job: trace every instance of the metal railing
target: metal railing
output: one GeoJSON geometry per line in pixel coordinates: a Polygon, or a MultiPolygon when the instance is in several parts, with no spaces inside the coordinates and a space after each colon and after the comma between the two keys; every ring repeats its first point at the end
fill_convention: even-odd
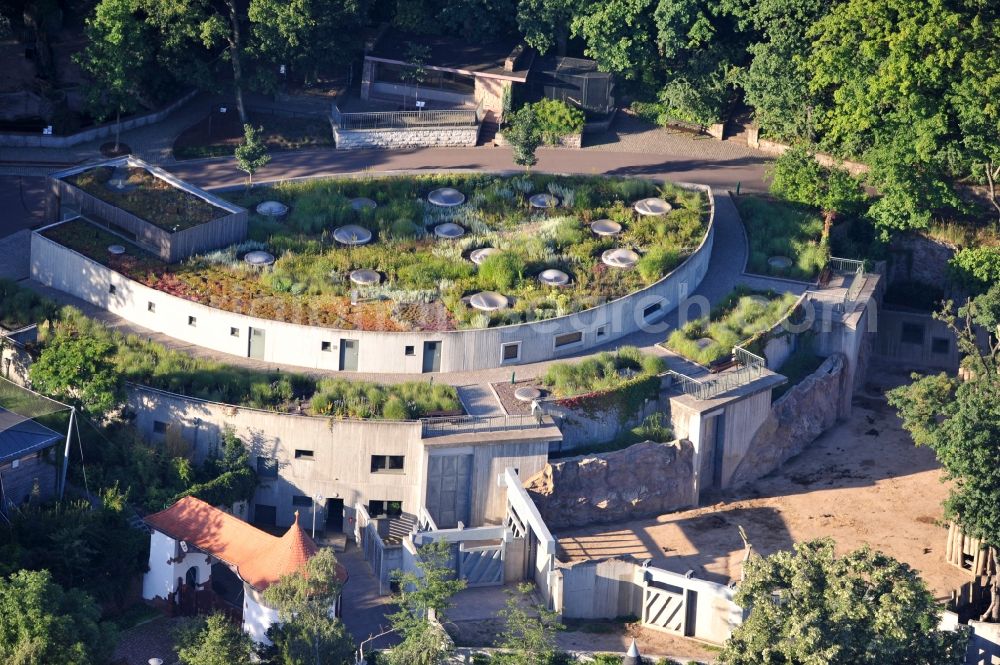
{"type": "Polygon", "coordinates": [[[828,265],[833,271],[844,273],[856,273],[859,271],[864,274],[864,261],[859,260],[836,257],[831,256],[828,261],[828,265]]]}
{"type": "Polygon", "coordinates": [[[828,265],[834,271],[845,274],[853,274],[853,278],[845,294],[842,306],[846,313],[848,304],[856,302],[860,295],[861,291],[866,283],[866,278],[865,265],[864,261],[835,257],[830,257],[828,265]]]}
{"type": "Polygon", "coordinates": [[[553,423],[550,417],[542,415],[490,415],[488,416],[467,416],[427,418],[421,419],[423,437],[439,436],[466,433],[498,432],[523,429],[537,429],[553,423]]]}
{"type": "Polygon", "coordinates": [[[406,129],[428,127],[476,127],[481,119],[481,105],[475,109],[398,111],[382,112],[362,112],[344,113],[334,104],[331,111],[331,119],[337,128],[344,130],[406,129]]]}
{"type": "Polygon", "coordinates": [[[766,368],[766,359],[738,346],[733,348],[733,356],[737,364],[737,368],[723,371],[716,374],[711,374],[701,379],[692,377],[673,370],[667,372],[679,385],[681,392],[700,400],[712,399],[722,394],[749,384],[764,375],[766,368]]]}

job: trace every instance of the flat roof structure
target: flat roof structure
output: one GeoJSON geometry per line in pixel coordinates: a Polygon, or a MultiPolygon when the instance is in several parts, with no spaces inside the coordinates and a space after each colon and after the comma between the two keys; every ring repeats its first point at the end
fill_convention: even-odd
{"type": "Polygon", "coordinates": [[[47,427],[10,411],[0,408],[0,463],[8,462],[45,449],[62,440],[64,436],[47,427]]]}
{"type": "Polygon", "coordinates": [[[468,75],[502,79],[525,83],[534,58],[534,50],[522,47],[515,39],[485,43],[475,43],[455,38],[419,35],[389,28],[378,40],[366,55],[366,59],[393,64],[408,65],[407,44],[412,43],[424,45],[429,48],[429,56],[424,66],[431,69],[468,75]]]}

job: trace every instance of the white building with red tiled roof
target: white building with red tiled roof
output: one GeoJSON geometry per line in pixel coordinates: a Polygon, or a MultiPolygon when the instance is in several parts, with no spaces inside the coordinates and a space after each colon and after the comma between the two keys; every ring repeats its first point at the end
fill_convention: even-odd
{"type": "MultiPolygon", "coordinates": [[[[284,576],[301,570],[318,549],[311,537],[298,525],[298,518],[281,537],[263,531],[236,517],[193,497],[185,497],[168,508],[147,517],[144,521],[152,530],[148,572],[143,579],[143,598],[162,603],[178,614],[202,612],[219,609],[233,613],[239,610],[243,628],[256,642],[267,642],[266,632],[278,619],[277,611],[265,604],[262,594],[264,590],[284,576]],[[242,584],[242,589],[226,597],[216,591],[213,583],[213,567],[219,564],[230,570],[242,584]]],[[[339,567],[341,583],[347,580],[346,569],[339,567]]],[[[334,611],[340,615],[339,596],[334,611]]]]}

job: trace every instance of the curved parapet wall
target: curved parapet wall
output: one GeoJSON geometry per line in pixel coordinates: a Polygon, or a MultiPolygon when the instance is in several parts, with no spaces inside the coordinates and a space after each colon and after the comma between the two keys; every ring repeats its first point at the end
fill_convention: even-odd
{"type": "Polygon", "coordinates": [[[710,187],[676,183],[705,192],[709,199],[710,215],[707,231],[698,248],[679,266],[653,285],[588,310],[557,318],[493,328],[434,332],[392,332],[330,329],[259,318],[209,307],[144,286],[35,232],[31,244],[31,277],[41,283],[72,295],[141,326],[191,344],[229,354],[298,367],[376,373],[406,373],[471,371],[544,361],[594,348],[654,325],[698,287],[708,270],[715,233],[715,201],[710,187]]]}

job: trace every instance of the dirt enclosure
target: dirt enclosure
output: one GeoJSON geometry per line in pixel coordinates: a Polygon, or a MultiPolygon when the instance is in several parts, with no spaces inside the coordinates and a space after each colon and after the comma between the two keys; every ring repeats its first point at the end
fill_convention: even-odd
{"type": "Polygon", "coordinates": [[[853,416],[819,437],[805,452],[778,471],[738,491],[721,497],[713,504],[652,519],[578,529],[557,534],[560,561],[575,561],[623,555],[652,560],[655,566],[683,573],[692,570],[696,576],[722,583],[739,580],[744,549],[737,527],[744,527],[756,553],[767,554],[790,547],[795,542],[831,536],[843,552],[868,544],[918,569],[937,599],[946,600],[951,591],[969,579],[968,575],[943,561],[947,527],[942,522],[942,504],[948,490],[931,450],[915,446],[884,399],[883,386],[900,383],[899,375],[880,374],[855,398],[853,416]]]}

